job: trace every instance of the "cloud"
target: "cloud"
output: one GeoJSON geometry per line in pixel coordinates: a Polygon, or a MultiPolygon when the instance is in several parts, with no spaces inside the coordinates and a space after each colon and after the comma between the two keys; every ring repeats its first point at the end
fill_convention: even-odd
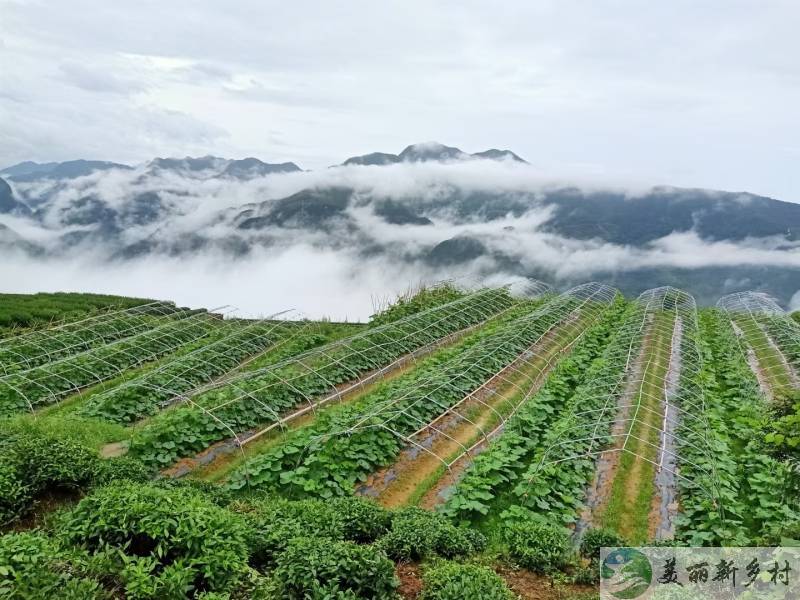
{"type": "Polygon", "coordinates": [[[0,292],[75,291],[105,293],[173,300],[181,305],[210,308],[225,305],[233,305],[241,316],[257,317],[292,309],[294,318],[320,318],[326,316],[336,319],[364,320],[373,312],[372,297],[391,297],[404,291],[410,282],[419,281],[420,275],[411,268],[401,269],[375,261],[364,266],[345,256],[300,245],[281,252],[261,250],[246,259],[232,261],[214,255],[200,254],[189,258],[149,257],[145,260],[122,263],[98,263],[91,259],[39,261],[21,257],[0,263],[0,292]]]}
{"type": "Polygon", "coordinates": [[[790,301],[789,306],[789,311],[800,311],[800,290],[798,290],[793,296],[790,301]]]}
{"type": "MultiPolygon", "coordinates": [[[[84,198],[92,198],[123,216],[135,210],[142,194],[157,193],[163,213],[143,224],[129,222],[109,239],[89,237],[85,242],[46,260],[7,259],[0,269],[0,277],[9,287],[64,286],[74,277],[87,289],[176,299],[206,306],[227,301],[252,310],[275,311],[291,305],[316,316],[363,318],[368,314],[367,299],[374,294],[390,295],[414,281],[473,275],[506,280],[533,274],[556,282],[581,281],[601,276],[667,269],[728,269],[718,284],[720,292],[760,285],[748,279],[754,270],[774,269],[800,273],[800,243],[781,236],[709,241],[693,230],[677,231],[636,247],[594,239],[574,239],[552,232],[546,227],[556,208],[541,201],[548,192],[568,186],[589,193],[610,190],[635,202],[646,202],[647,185],[610,186],[586,179],[579,182],[545,178],[533,167],[506,162],[470,161],[446,164],[430,163],[401,164],[384,167],[346,167],[270,176],[244,181],[215,177],[203,179],[165,170],[152,172],[145,163],[132,170],[108,170],[72,180],[14,184],[18,194],[28,198],[47,197],[41,223],[1,216],[0,221],[26,238],[55,252],[62,234],[92,231],[96,225],[67,225],[65,219],[84,198]],[[273,202],[303,190],[324,189],[338,186],[356,190],[346,211],[317,227],[268,227],[255,230],[237,229],[234,217],[250,205],[255,210],[269,210],[273,202]],[[427,258],[439,243],[456,238],[471,238],[487,250],[474,261],[434,264],[427,258]],[[387,198],[414,214],[427,216],[433,225],[393,225],[377,214],[375,208],[387,198]],[[476,207],[462,212],[459,197],[478,197],[488,193],[483,206],[515,206],[514,210],[486,219],[476,207]],[[108,259],[121,249],[142,242],[157,249],[141,259],[116,262],[108,259]],[[194,247],[198,234],[208,241],[202,251],[194,247]],[[250,247],[248,255],[231,254],[230,248],[250,247]],[[271,290],[254,289],[256,280],[271,290]],[[153,278],[145,275],[152,266],[153,278]]],[[[718,192],[707,192],[709,200],[723,202],[718,192]]]]}
{"type": "Polygon", "coordinates": [[[64,62],[59,65],[59,69],[65,80],[83,90],[90,92],[121,94],[128,94],[142,90],[144,85],[133,81],[127,81],[120,78],[108,71],[100,68],[89,69],[86,65],[74,62],[64,62]]]}

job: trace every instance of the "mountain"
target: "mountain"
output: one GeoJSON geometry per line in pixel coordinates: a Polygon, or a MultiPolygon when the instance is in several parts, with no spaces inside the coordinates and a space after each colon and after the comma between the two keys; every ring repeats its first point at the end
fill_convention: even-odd
{"type": "Polygon", "coordinates": [[[399,155],[379,152],[349,158],[341,165],[345,166],[364,165],[375,165],[380,166],[405,162],[426,162],[430,161],[443,162],[458,160],[480,159],[500,161],[508,160],[528,164],[511,150],[503,150],[491,149],[473,154],[469,154],[457,148],[444,145],[437,142],[423,142],[408,146],[399,155]]]}
{"type": "Polygon", "coordinates": [[[535,277],[561,286],[593,279],[612,283],[630,295],[664,283],[688,289],[702,302],[713,302],[719,295],[744,289],[768,291],[786,303],[800,288],[800,205],[749,193],[666,187],[632,190],[539,183],[541,176],[511,151],[493,149],[471,155],[441,143],[413,144],[398,154],[372,153],[346,160],[347,167],[308,172],[289,162],[270,164],[253,157],[236,160],[213,156],[155,159],[134,168],[115,167],[115,172],[74,181],[74,173],[104,162],[75,161],[53,165],[21,164],[11,168],[10,185],[0,178],[0,220],[3,252],[14,248],[39,257],[79,257],[89,255],[103,261],[125,261],[158,255],[189,258],[201,253],[232,261],[247,255],[270,258],[295,247],[336,254],[346,264],[373,261],[387,269],[409,269],[431,278],[473,274],[496,277],[535,277]],[[363,169],[359,166],[394,165],[391,169],[363,169]],[[27,183],[16,178],[35,176],[39,178],[27,183]],[[512,178],[506,163],[517,164],[512,178]],[[471,175],[470,165],[481,166],[471,175]]]}
{"type": "Polygon", "coordinates": [[[346,166],[353,165],[376,165],[381,166],[400,162],[400,158],[398,155],[379,152],[375,152],[366,155],[349,158],[342,164],[346,166]]]}
{"type": "Polygon", "coordinates": [[[8,214],[22,216],[31,216],[31,209],[24,203],[17,200],[11,187],[5,180],[0,179],[0,214],[8,214]]]}
{"type": "Polygon", "coordinates": [[[545,225],[546,229],[567,237],[585,240],[598,239],[613,243],[628,245],[640,245],[676,232],[696,231],[703,238],[711,241],[728,240],[742,240],[749,237],[786,236],[787,240],[800,240],[800,204],[784,202],[747,193],[708,192],[704,190],[657,187],[640,197],[629,197],[623,194],[611,192],[584,193],[575,188],[554,191],[546,195],[544,202],[555,207],[555,214],[545,225]]]}
{"type": "Polygon", "coordinates": [[[247,179],[280,173],[285,173],[300,172],[301,170],[294,162],[288,162],[273,164],[263,162],[258,159],[251,157],[239,160],[232,160],[223,171],[221,175],[239,179],[247,179]]]}
{"type": "Polygon", "coordinates": [[[74,160],[63,162],[39,163],[28,161],[3,169],[0,174],[6,174],[10,180],[17,182],[30,182],[45,179],[72,179],[88,175],[96,171],[115,169],[132,170],[131,166],[113,162],[90,160],[74,160]]]}
{"type": "Polygon", "coordinates": [[[446,146],[437,142],[426,142],[409,145],[398,155],[401,162],[446,161],[467,158],[469,155],[457,148],[446,146]]]}
{"type": "Polygon", "coordinates": [[[487,159],[503,161],[501,160],[509,160],[528,164],[526,161],[510,150],[489,149],[485,151],[471,154],[473,157],[487,159]]]}
{"type": "Polygon", "coordinates": [[[17,164],[0,170],[0,175],[4,175],[8,177],[17,176],[22,176],[36,174],[44,174],[53,170],[59,163],[55,162],[43,163],[38,163],[31,161],[24,161],[17,164]]]}
{"type": "Polygon", "coordinates": [[[160,174],[166,172],[170,172],[198,179],[209,179],[223,177],[238,179],[251,179],[273,174],[297,172],[302,171],[294,162],[287,162],[275,164],[266,163],[253,157],[237,160],[211,156],[194,158],[190,157],[180,158],[156,158],[147,163],[146,170],[148,174],[160,174]]]}

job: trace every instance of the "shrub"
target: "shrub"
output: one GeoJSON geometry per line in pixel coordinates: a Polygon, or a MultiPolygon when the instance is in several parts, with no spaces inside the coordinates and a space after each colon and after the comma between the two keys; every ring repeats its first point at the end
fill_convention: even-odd
{"type": "Polygon", "coordinates": [[[447,558],[463,557],[475,552],[485,546],[485,538],[477,532],[459,528],[440,515],[417,508],[409,508],[397,512],[392,521],[391,531],[378,541],[378,545],[394,560],[419,560],[432,555],[437,555],[447,558]]]}
{"type": "Polygon", "coordinates": [[[87,486],[95,477],[101,460],[92,449],[71,441],[29,431],[12,432],[2,431],[6,436],[0,445],[0,524],[5,524],[23,515],[31,509],[34,498],[46,491],[69,489],[74,490],[87,486]]]}
{"type": "Polygon", "coordinates": [[[342,531],[344,539],[362,543],[371,543],[386,533],[391,525],[391,514],[376,503],[368,500],[356,497],[343,497],[333,500],[330,504],[342,523],[342,531]]]}
{"type": "Polygon", "coordinates": [[[122,578],[143,597],[152,590],[161,590],[168,583],[173,586],[185,585],[197,591],[223,591],[236,583],[246,569],[247,553],[244,523],[240,517],[212,503],[196,491],[184,488],[166,489],[152,485],[121,482],[111,487],[103,488],[84,499],[72,510],[63,516],[60,523],[65,540],[93,552],[102,551],[106,546],[119,549],[134,558],[123,566],[122,578]],[[156,570],[160,573],[157,581],[148,579],[156,570]],[[165,575],[169,565],[177,565],[165,575]]]}
{"type": "Polygon", "coordinates": [[[442,562],[423,572],[423,590],[419,600],[513,600],[514,595],[499,576],[488,567],[450,562],[442,562]]]}
{"type": "Polygon", "coordinates": [[[274,576],[280,590],[280,597],[290,599],[319,598],[392,598],[397,584],[394,575],[394,565],[383,553],[370,546],[361,546],[351,542],[334,542],[304,538],[300,538],[291,541],[286,548],[278,557],[274,576]]]}
{"type": "Polygon", "coordinates": [[[580,554],[586,558],[599,562],[600,556],[600,549],[603,547],[617,547],[626,546],[627,542],[618,534],[612,530],[600,528],[590,529],[585,532],[581,541],[580,550],[580,554]]]}
{"type": "Polygon", "coordinates": [[[276,558],[286,547],[291,540],[310,536],[338,541],[344,540],[343,524],[335,510],[323,501],[313,500],[291,501],[280,498],[263,498],[231,503],[231,509],[243,515],[246,520],[248,533],[247,537],[251,558],[251,564],[257,568],[274,565],[276,558]]]}
{"type": "Polygon", "coordinates": [[[49,487],[78,488],[87,484],[95,477],[101,459],[93,449],[67,439],[62,439],[52,436],[26,432],[15,436],[12,443],[3,454],[3,458],[13,465],[25,478],[26,483],[34,490],[39,491],[49,487]]]}
{"type": "Polygon", "coordinates": [[[69,555],[58,548],[54,541],[38,533],[11,533],[0,537],[0,597],[15,599],[44,599],[57,598],[67,600],[87,600],[106,596],[99,583],[83,575],[80,568],[71,562],[69,555]]]}
{"type": "MultiPolygon", "coordinates": [[[[198,492],[210,501],[221,507],[227,507],[232,501],[233,497],[231,492],[222,486],[211,482],[201,480],[182,478],[183,479],[162,478],[153,482],[154,485],[166,489],[188,489],[198,492]]],[[[136,461],[143,465],[144,463],[136,461]]]]}
{"type": "Polygon", "coordinates": [[[82,492],[94,485],[102,485],[114,480],[127,479],[145,482],[152,474],[143,464],[130,458],[122,457],[103,460],[92,447],[71,438],[71,433],[58,433],[52,424],[36,425],[20,421],[4,422],[0,428],[0,525],[6,524],[30,511],[36,498],[44,493],[61,491],[82,492]]]}
{"type": "Polygon", "coordinates": [[[31,488],[23,482],[23,477],[13,464],[4,463],[0,463],[0,525],[3,525],[18,517],[29,503],[31,498],[31,488]]]}
{"type": "Polygon", "coordinates": [[[569,560],[572,549],[568,532],[563,528],[534,521],[512,523],[505,527],[503,534],[511,557],[523,567],[539,573],[547,573],[565,566],[569,560]]]}
{"type": "Polygon", "coordinates": [[[100,460],[97,468],[97,472],[93,483],[97,485],[106,485],[112,481],[123,480],[127,480],[137,482],[145,482],[151,479],[155,473],[142,462],[130,457],[124,456],[114,458],[105,460],[100,460]]]}

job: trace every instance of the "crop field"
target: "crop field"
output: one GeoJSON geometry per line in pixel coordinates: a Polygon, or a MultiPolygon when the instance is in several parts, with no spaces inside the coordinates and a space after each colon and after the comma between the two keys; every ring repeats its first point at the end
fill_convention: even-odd
{"type": "Polygon", "coordinates": [[[671,287],[654,288],[630,299],[605,284],[587,283],[560,292],[533,280],[524,285],[462,288],[446,282],[411,292],[384,306],[365,323],[295,320],[289,312],[260,319],[240,319],[230,308],[186,309],[167,301],[13,296],[14,312],[33,315],[47,302],[47,318],[15,321],[0,339],[0,598],[255,598],[586,599],[598,596],[599,547],[626,545],[800,545],[800,322],[763,293],[748,292],[722,297],[715,306],[698,307],[690,294],[671,287]]]}

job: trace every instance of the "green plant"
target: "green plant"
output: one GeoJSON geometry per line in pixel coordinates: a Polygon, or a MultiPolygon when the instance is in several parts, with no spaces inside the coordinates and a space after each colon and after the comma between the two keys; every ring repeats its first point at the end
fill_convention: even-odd
{"type": "Polygon", "coordinates": [[[94,481],[96,485],[106,485],[112,481],[121,480],[126,480],[140,482],[144,482],[150,480],[155,474],[153,470],[140,461],[130,457],[125,456],[121,456],[105,460],[100,460],[97,465],[94,481]]]}
{"type": "Polygon", "coordinates": [[[77,506],[62,517],[59,523],[61,534],[67,543],[79,546],[91,552],[103,551],[107,547],[120,549],[125,555],[145,559],[126,563],[123,572],[133,586],[145,593],[150,585],[155,591],[168,584],[173,587],[184,581],[186,570],[192,570],[187,585],[194,590],[224,591],[237,583],[246,569],[247,551],[244,522],[240,517],[212,503],[199,492],[186,488],[166,489],[147,484],[121,482],[111,487],[103,488],[82,500],[77,506]],[[162,576],[167,566],[180,563],[181,567],[169,572],[168,583],[162,576]],[[156,581],[144,584],[147,573],[159,573],[156,581]]]}
{"type": "Polygon", "coordinates": [[[320,539],[339,541],[344,539],[344,531],[342,522],[331,506],[323,502],[314,500],[292,501],[277,497],[266,497],[234,502],[230,508],[244,517],[247,524],[247,538],[250,551],[250,563],[257,568],[270,567],[274,565],[278,556],[293,539],[311,536],[320,539]]]}
{"type": "Polygon", "coordinates": [[[423,572],[423,579],[424,587],[418,600],[513,600],[514,595],[499,576],[489,568],[482,566],[441,561],[423,572]]]}
{"type": "Polygon", "coordinates": [[[73,553],[61,550],[54,541],[39,533],[10,533],[0,537],[0,597],[9,599],[42,600],[56,598],[67,600],[85,600],[107,597],[99,583],[86,575],[81,567],[80,558],[73,553]]]}
{"type": "Polygon", "coordinates": [[[561,319],[563,310],[578,309],[580,302],[572,297],[560,297],[537,308],[524,303],[466,337],[453,346],[439,351],[424,360],[416,369],[372,390],[357,402],[315,421],[312,425],[294,432],[281,443],[248,461],[231,476],[230,486],[236,489],[248,487],[275,490],[294,497],[330,497],[350,494],[355,485],[366,480],[370,473],[391,463],[403,448],[398,434],[409,435],[478,388],[484,383],[487,373],[497,372],[512,363],[561,319]],[[349,431],[348,435],[331,435],[331,431],[349,431]]]}
{"type": "Polygon", "coordinates": [[[511,557],[523,567],[539,573],[547,573],[562,568],[569,562],[572,550],[569,534],[564,528],[535,521],[522,521],[506,525],[503,532],[503,537],[511,557]]]}
{"type": "Polygon", "coordinates": [[[67,439],[62,439],[49,434],[43,435],[34,430],[7,430],[0,446],[0,525],[6,524],[30,511],[36,496],[48,491],[79,490],[88,486],[98,474],[101,460],[94,450],[67,439]]]}
{"type": "Polygon", "coordinates": [[[15,421],[0,425],[0,485],[0,526],[29,513],[35,506],[37,498],[47,493],[72,495],[79,494],[96,485],[103,485],[115,480],[126,479],[144,482],[152,476],[152,470],[140,462],[128,457],[119,457],[105,460],[100,457],[95,449],[85,444],[82,435],[73,440],[71,428],[59,433],[52,423],[15,421]]]}
{"type": "MultiPolygon", "coordinates": [[[[312,398],[331,393],[334,386],[353,380],[370,371],[390,364],[402,356],[467,327],[478,324],[515,303],[506,290],[486,289],[465,296],[459,299],[378,327],[371,327],[356,335],[292,357],[286,360],[249,373],[248,377],[196,396],[191,405],[183,405],[157,415],[136,433],[131,443],[131,453],[151,465],[166,466],[178,458],[203,450],[213,442],[230,437],[231,430],[240,431],[275,422],[276,415],[306,404],[312,398]],[[203,409],[208,406],[218,406],[212,415],[203,409]]],[[[247,466],[252,476],[237,471],[232,478],[231,486],[239,490],[251,483],[261,483],[270,467],[259,469],[257,464],[247,466]]],[[[311,481],[297,481],[298,486],[314,492],[311,481]]],[[[345,479],[340,476],[338,488],[347,488],[345,479]]],[[[279,483],[285,487],[294,482],[287,479],[279,483]]]]}
{"type": "Polygon", "coordinates": [[[278,557],[274,576],[280,588],[281,598],[291,599],[318,598],[365,598],[386,599],[394,597],[394,591],[397,586],[392,562],[381,552],[370,546],[362,546],[349,542],[333,542],[303,538],[299,538],[291,541],[278,557]]]}
{"type": "Polygon", "coordinates": [[[456,527],[442,516],[419,508],[412,507],[398,511],[392,521],[391,530],[378,541],[378,545],[384,550],[390,558],[397,560],[417,560],[436,555],[448,558],[463,557],[474,553],[485,546],[485,538],[478,532],[456,527]]]}
{"type": "Polygon", "coordinates": [[[490,512],[500,496],[509,490],[532,459],[549,427],[567,406],[579,385],[583,384],[591,373],[590,366],[602,353],[618,325],[627,306],[622,298],[618,297],[612,307],[602,311],[602,306],[584,308],[584,314],[591,314],[593,308],[602,312],[596,323],[584,332],[567,357],[560,361],[536,394],[525,402],[507,423],[501,435],[483,452],[476,457],[441,511],[448,516],[464,522],[478,521],[490,512]]]}
{"type": "Polygon", "coordinates": [[[348,496],[335,499],[330,503],[331,508],[337,515],[342,524],[342,531],[344,539],[361,543],[371,543],[386,533],[391,525],[391,514],[386,510],[374,502],[363,498],[348,496]]]}
{"type": "Polygon", "coordinates": [[[627,542],[619,534],[612,530],[601,528],[593,528],[586,531],[583,535],[580,546],[580,554],[586,558],[595,561],[599,561],[600,557],[600,549],[603,547],[619,547],[626,546],[627,542]]]}

